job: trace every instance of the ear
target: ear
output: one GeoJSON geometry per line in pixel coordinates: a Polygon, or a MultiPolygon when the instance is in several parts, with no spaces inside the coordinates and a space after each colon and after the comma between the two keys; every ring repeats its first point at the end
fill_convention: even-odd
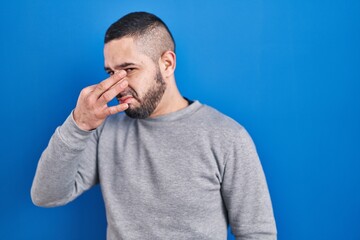
{"type": "Polygon", "coordinates": [[[174,52],[172,51],[167,51],[163,53],[159,60],[159,65],[161,73],[164,78],[168,78],[174,75],[174,73],[176,66],[176,56],[174,52]]]}

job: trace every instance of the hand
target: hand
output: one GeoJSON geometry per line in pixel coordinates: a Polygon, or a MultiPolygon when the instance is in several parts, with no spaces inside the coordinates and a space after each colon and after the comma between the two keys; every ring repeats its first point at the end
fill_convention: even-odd
{"type": "Polygon", "coordinates": [[[103,121],[109,116],[118,113],[127,109],[129,104],[124,103],[109,107],[107,104],[121,92],[125,90],[129,83],[125,79],[126,73],[124,70],[117,72],[108,78],[98,84],[87,87],[82,90],[79,96],[76,107],[73,114],[74,119],[77,125],[83,130],[91,130],[95,129],[102,124],[103,121]]]}

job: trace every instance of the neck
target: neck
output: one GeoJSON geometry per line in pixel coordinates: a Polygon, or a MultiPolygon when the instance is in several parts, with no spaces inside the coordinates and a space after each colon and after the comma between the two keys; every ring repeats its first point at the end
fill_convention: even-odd
{"type": "Polygon", "coordinates": [[[178,111],[188,106],[188,102],[187,100],[183,98],[178,89],[175,82],[175,78],[169,82],[162,98],[156,109],[154,111],[150,116],[150,118],[152,118],[178,111]]]}

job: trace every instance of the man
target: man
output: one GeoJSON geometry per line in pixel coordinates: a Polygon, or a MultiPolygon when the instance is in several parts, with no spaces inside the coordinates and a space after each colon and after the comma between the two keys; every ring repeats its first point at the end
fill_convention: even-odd
{"type": "Polygon", "coordinates": [[[96,184],[100,183],[105,204],[108,226],[106,239],[226,239],[228,222],[237,239],[276,239],[276,228],[266,181],[253,142],[244,127],[210,107],[182,97],[177,88],[174,75],[176,60],[174,40],[167,26],[156,16],[143,12],[136,12],[125,16],[110,26],[106,33],[104,50],[105,70],[110,74],[109,78],[96,85],[90,86],[82,90],[75,108],[63,125],[57,128],[39,162],[31,191],[32,200],[37,205],[47,207],[65,205],[96,184]],[[115,107],[106,104],[115,97],[120,101],[115,107]],[[117,114],[123,111],[127,114],[117,114]]]}

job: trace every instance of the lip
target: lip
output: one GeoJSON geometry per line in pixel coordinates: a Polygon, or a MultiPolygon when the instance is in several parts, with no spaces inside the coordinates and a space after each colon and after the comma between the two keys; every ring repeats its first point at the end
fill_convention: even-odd
{"type": "Polygon", "coordinates": [[[126,96],[124,96],[119,99],[118,100],[122,103],[128,103],[134,98],[130,95],[126,96]]]}

